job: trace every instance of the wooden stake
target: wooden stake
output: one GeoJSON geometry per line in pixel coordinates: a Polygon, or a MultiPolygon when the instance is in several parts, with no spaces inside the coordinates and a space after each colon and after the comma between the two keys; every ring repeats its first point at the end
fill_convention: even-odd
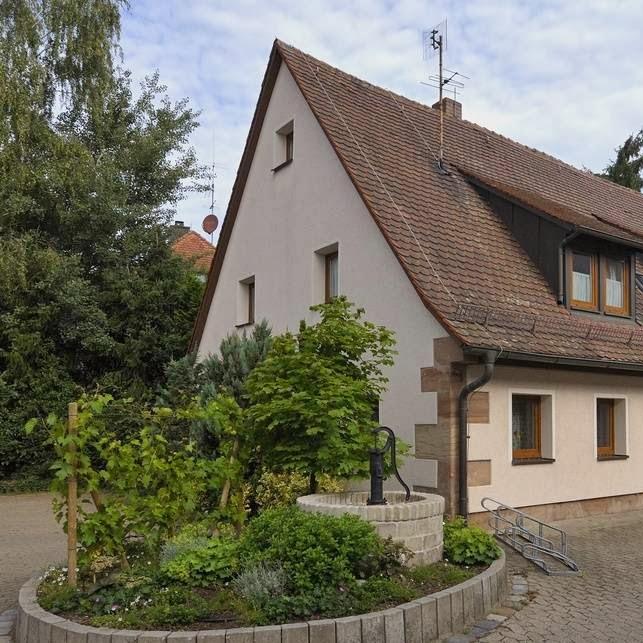
{"type": "MultiPolygon", "coordinates": [[[[70,455],[71,471],[68,479],[67,494],[67,581],[70,586],[77,587],[77,517],[78,513],[77,496],[76,455],[76,444],[72,441],[67,448],[70,455]]],[[[68,434],[71,438],[77,434],[77,404],[73,402],[68,405],[68,434]]]]}
{"type": "MultiPolygon", "coordinates": [[[[225,509],[228,503],[231,486],[231,481],[229,477],[225,481],[220,498],[219,509],[225,509]]],[[[238,456],[240,446],[238,437],[236,437],[233,443],[232,451],[229,462],[232,466],[238,456]]]]}

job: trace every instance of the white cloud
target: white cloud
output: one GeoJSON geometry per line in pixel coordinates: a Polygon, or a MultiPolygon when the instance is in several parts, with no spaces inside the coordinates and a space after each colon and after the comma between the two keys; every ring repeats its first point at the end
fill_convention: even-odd
{"type": "MultiPolygon", "coordinates": [[[[201,126],[191,139],[202,163],[212,162],[212,136],[216,135],[217,182],[217,215],[222,219],[243,148],[273,39],[278,37],[359,77],[430,104],[435,100],[434,91],[419,83],[434,71],[435,64],[422,62],[421,32],[447,17],[449,28],[448,66],[470,76],[462,98],[466,118],[576,165],[601,170],[628,134],[643,127],[643,45],[639,34],[643,18],[643,3],[636,0],[526,0],[522,1],[490,0],[437,1],[415,0],[293,1],[135,0],[123,17],[123,47],[126,64],[138,79],[158,69],[172,99],[189,97],[193,107],[202,111],[201,126]]],[[[199,231],[202,218],[208,213],[209,195],[192,195],[179,204],[178,216],[199,231]]]]}

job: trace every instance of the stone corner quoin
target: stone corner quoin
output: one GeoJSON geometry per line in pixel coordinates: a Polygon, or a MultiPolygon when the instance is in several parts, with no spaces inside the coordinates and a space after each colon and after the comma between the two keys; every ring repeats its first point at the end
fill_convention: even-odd
{"type": "Polygon", "coordinates": [[[507,578],[504,551],[500,558],[478,576],[448,589],[384,611],[341,618],[271,626],[201,631],[153,631],[119,630],[86,626],[66,620],[42,609],[38,604],[36,594],[38,579],[29,580],[20,591],[14,643],[423,643],[462,631],[502,601],[506,594],[507,578]]]}

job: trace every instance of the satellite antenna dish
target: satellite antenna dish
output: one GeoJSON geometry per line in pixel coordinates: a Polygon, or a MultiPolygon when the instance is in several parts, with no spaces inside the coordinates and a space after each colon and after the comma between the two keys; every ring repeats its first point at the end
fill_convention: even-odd
{"type": "Polygon", "coordinates": [[[203,230],[212,237],[212,235],[218,226],[218,218],[213,214],[209,214],[203,219],[202,226],[203,230]]]}

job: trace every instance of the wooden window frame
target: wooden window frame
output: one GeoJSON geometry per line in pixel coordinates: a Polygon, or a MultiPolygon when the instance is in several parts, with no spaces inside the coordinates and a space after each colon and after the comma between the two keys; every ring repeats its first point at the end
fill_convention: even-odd
{"type": "MultiPolygon", "coordinates": [[[[324,290],[324,299],[325,303],[329,303],[333,297],[337,296],[338,294],[331,296],[330,288],[331,284],[331,267],[333,259],[337,261],[337,271],[339,270],[338,251],[334,251],[324,255],[324,277],[325,281],[324,290]]],[[[339,282],[339,273],[337,276],[339,282]]]]}
{"type": "Polygon", "coordinates": [[[597,455],[598,457],[613,456],[615,455],[615,399],[611,398],[596,398],[596,425],[597,455]],[[608,428],[609,442],[608,446],[602,447],[598,445],[598,434],[599,430],[598,421],[598,408],[600,402],[609,402],[609,409],[608,420],[609,424],[608,428]]]}
{"type": "Polygon", "coordinates": [[[248,313],[248,324],[255,324],[255,280],[247,283],[248,313]]]}
{"type": "Polygon", "coordinates": [[[569,256],[569,273],[570,295],[570,306],[575,309],[590,311],[599,311],[599,276],[598,272],[599,264],[597,253],[572,250],[569,256]],[[574,255],[581,255],[590,257],[590,266],[592,281],[592,301],[588,302],[574,299],[573,272],[574,274],[573,265],[574,255]]]}
{"type": "Polygon", "coordinates": [[[612,307],[604,303],[603,308],[603,312],[607,315],[629,317],[631,308],[630,303],[631,296],[630,291],[630,277],[631,263],[628,258],[616,258],[612,256],[606,255],[602,257],[602,273],[601,284],[604,302],[606,300],[607,292],[607,262],[611,261],[623,264],[623,307],[612,307]]]}
{"type": "Polygon", "coordinates": [[[530,449],[517,449],[513,448],[513,435],[512,438],[512,459],[517,460],[538,459],[542,458],[542,396],[538,395],[522,394],[512,394],[512,426],[513,424],[513,400],[516,398],[529,398],[537,401],[535,407],[534,420],[536,444],[536,448],[530,449]]]}

